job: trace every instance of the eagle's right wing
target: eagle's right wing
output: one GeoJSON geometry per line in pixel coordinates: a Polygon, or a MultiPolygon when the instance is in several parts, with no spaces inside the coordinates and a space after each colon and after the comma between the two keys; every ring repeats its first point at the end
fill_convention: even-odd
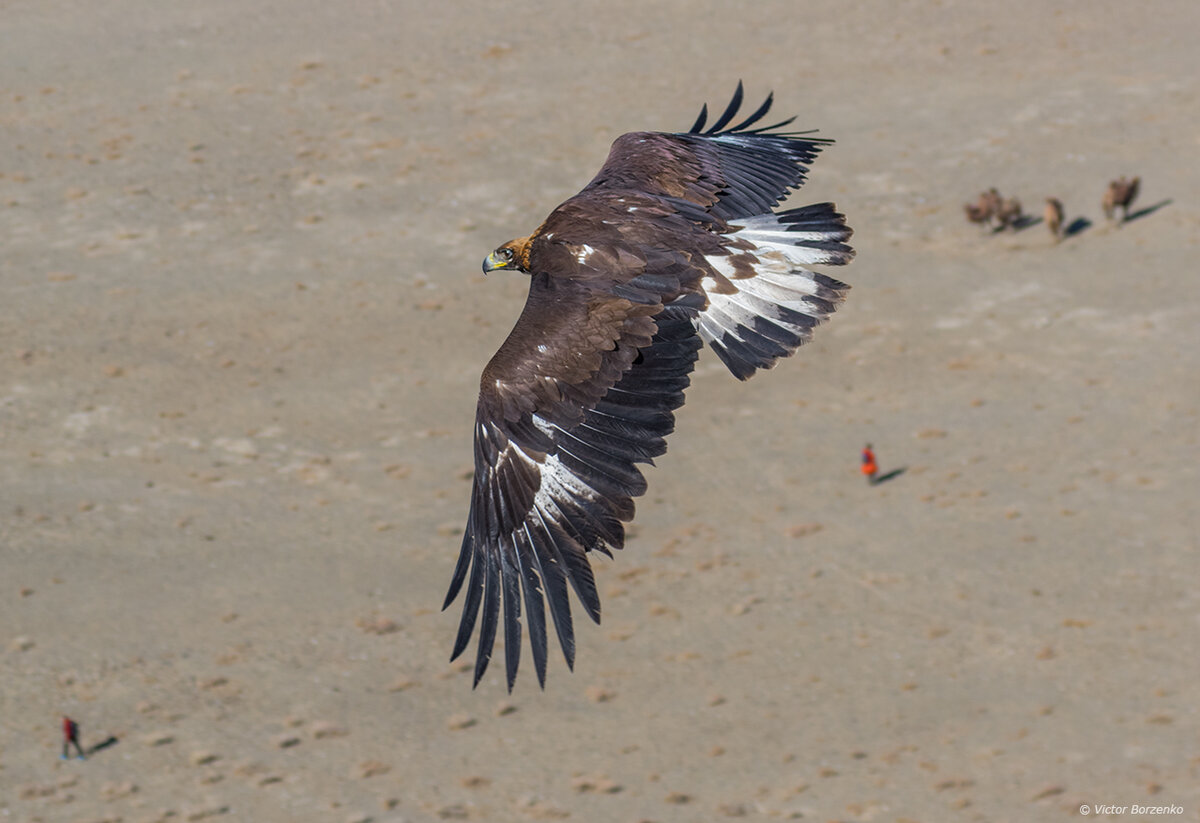
{"type": "Polygon", "coordinates": [[[482,611],[474,679],[477,684],[488,665],[501,615],[504,623],[507,683],[511,691],[520,659],[522,600],[539,682],[544,683],[547,651],[545,601],[569,667],[574,661],[574,637],[567,590],[570,583],[590,617],[598,622],[600,603],[586,552],[623,546],[623,522],[633,518],[633,498],[645,492],[645,480],[636,466],[662,454],[701,343],[686,311],[645,305],[589,290],[575,281],[534,274],[526,307],[509,337],[484,371],[475,425],[475,471],[468,524],[445,605],[449,605],[466,583],[466,598],[452,660],[465,650],[482,611]]]}

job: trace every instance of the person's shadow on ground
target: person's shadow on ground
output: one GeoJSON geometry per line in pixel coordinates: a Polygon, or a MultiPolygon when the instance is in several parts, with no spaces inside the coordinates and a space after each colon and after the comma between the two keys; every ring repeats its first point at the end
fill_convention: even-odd
{"type": "Polygon", "coordinates": [[[872,485],[877,485],[893,479],[904,473],[907,469],[907,467],[901,467],[877,476],[872,479],[872,485]]]}
{"type": "Polygon", "coordinates": [[[86,750],[86,756],[89,757],[98,752],[116,745],[119,741],[116,736],[110,736],[105,740],[91,746],[86,750]]]}

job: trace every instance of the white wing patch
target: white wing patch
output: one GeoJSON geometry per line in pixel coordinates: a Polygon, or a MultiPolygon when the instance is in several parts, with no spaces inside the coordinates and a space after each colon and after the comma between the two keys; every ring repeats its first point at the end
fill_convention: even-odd
{"type": "MultiPolygon", "coordinates": [[[[533,505],[544,517],[554,520],[558,519],[562,503],[571,500],[592,500],[600,496],[598,492],[592,488],[577,474],[564,466],[558,455],[550,454],[545,457],[540,469],[540,485],[535,495],[533,505]]],[[[551,438],[557,440],[562,434],[562,429],[535,413],[531,419],[537,428],[551,438]]]]}
{"type": "Polygon", "coordinates": [[[724,281],[711,276],[701,279],[709,305],[693,321],[703,341],[717,352],[735,374],[743,379],[759,368],[770,368],[778,358],[788,356],[811,338],[813,327],[825,321],[843,299],[845,285],[801,267],[806,265],[847,263],[853,253],[840,243],[849,235],[843,226],[827,231],[796,231],[769,214],[737,220],[740,229],[727,236],[753,243],[753,276],[737,272],[728,255],[705,256],[706,261],[724,281]]]}
{"type": "MultiPolygon", "coordinates": [[[[812,336],[812,328],[827,319],[832,310],[829,304],[841,302],[840,294],[832,301],[814,297],[823,289],[810,272],[791,269],[768,260],[755,266],[756,276],[728,281],[738,290],[732,294],[721,293],[711,288],[717,284],[710,277],[704,280],[709,306],[696,318],[695,325],[705,343],[713,347],[729,338],[738,343],[761,349],[757,344],[764,338],[776,342],[774,357],[789,355],[812,336]]],[[[715,268],[732,268],[724,258],[708,258],[715,268]]]]}
{"type": "Polygon", "coordinates": [[[806,241],[817,242],[844,239],[844,233],[836,236],[826,231],[803,231],[789,230],[771,214],[739,219],[735,222],[743,228],[729,236],[738,239],[747,240],[766,253],[774,252],[793,264],[800,265],[842,264],[849,261],[844,252],[805,245],[806,241]]]}

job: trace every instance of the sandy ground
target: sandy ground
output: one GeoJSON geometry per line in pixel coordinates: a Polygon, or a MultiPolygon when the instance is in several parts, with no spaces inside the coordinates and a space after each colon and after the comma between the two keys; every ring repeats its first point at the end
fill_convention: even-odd
{"type": "Polygon", "coordinates": [[[0,11],[0,820],[43,821],[705,821],[739,818],[861,821],[1054,821],[1078,816],[1080,804],[1177,806],[1173,820],[1200,820],[1200,569],[1196,541],[1200,191],[1197,14],[1194,2],[774,3],[605,2],[573,5],[351,2],[73,3],[23,0],[0,11]],[[580,623],[577,671],[553,658],[546,691],[538,690],[528,658],[511,697],[496,666],[474,692],[463,666],[447,663],[458,612],[439,613],[466,512],[477,374],[520,312],[523,279],[480,275],[479,260],[500,242],[525,233],[594,174],[615,135],[634,129],[684,130],[704,101],[721,106],[741,77],[752,99],[774,88],[779,112],[836,139],[795,203],[834,199],[856,229],[851,300],[812,345],[774,371],[739,385],[707,354],[624,553],[597,561],[605,623],[580,623]],[[1056,246],[1042,225],[990,237],[964,221],[960,204],[990,185],[1020,197],[1036,215],[1050,194],[1093,224],[1056,246]],[[1143,176],[1138,219],[1108,227],[1098,208],[1105,182],[1121,174],[1143,176]],[[80,721],[86,746],[117,738],[85,762],[58,760],[59,716],[80,721]],[[859,448],[870,440],[895,480],[869,488],[856,473],[859,448]]]}

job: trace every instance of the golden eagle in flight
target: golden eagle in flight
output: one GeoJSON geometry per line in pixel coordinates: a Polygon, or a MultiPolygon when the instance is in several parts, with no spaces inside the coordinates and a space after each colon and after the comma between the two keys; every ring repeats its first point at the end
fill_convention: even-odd
{"type": "Polygon", "coordinates": [[[590,619],[599,623],[600,601],[587,553],[622,548],[636,498],[648,488],[637,466],[663,454],[702,343],[706,343],[739,380],[792,354],[839,305],[849,286],[805,266],[847,264],[854,254],[844,216],[830,202],[773,212],[778,202],[804,182],[809,165],[828,141],[783,129],[796,118],[761,127],[773,98],[733,126],[744,95],[741,82],[723,114],[706,130],[707,105],[688,133],[633,132],[617,138],[602,169],[582,191],[557,207],[531,235],[503,244],[486,258],[483,271],[513,270],[530,276],[529,296],[516,325],[482,373],[474,435],[474,476],[468,522],[444,608],[465,588],[465,603],[451,661],[464,652],[479,621],[474,685],[486,670],[502,619],[508,689],[512,689],[520,659],[523,603],[536,675],[544,688],[547,653],[546,603],[568,666],[574,668],[574,634],[568,591],[572,587],[590,619]]]}

